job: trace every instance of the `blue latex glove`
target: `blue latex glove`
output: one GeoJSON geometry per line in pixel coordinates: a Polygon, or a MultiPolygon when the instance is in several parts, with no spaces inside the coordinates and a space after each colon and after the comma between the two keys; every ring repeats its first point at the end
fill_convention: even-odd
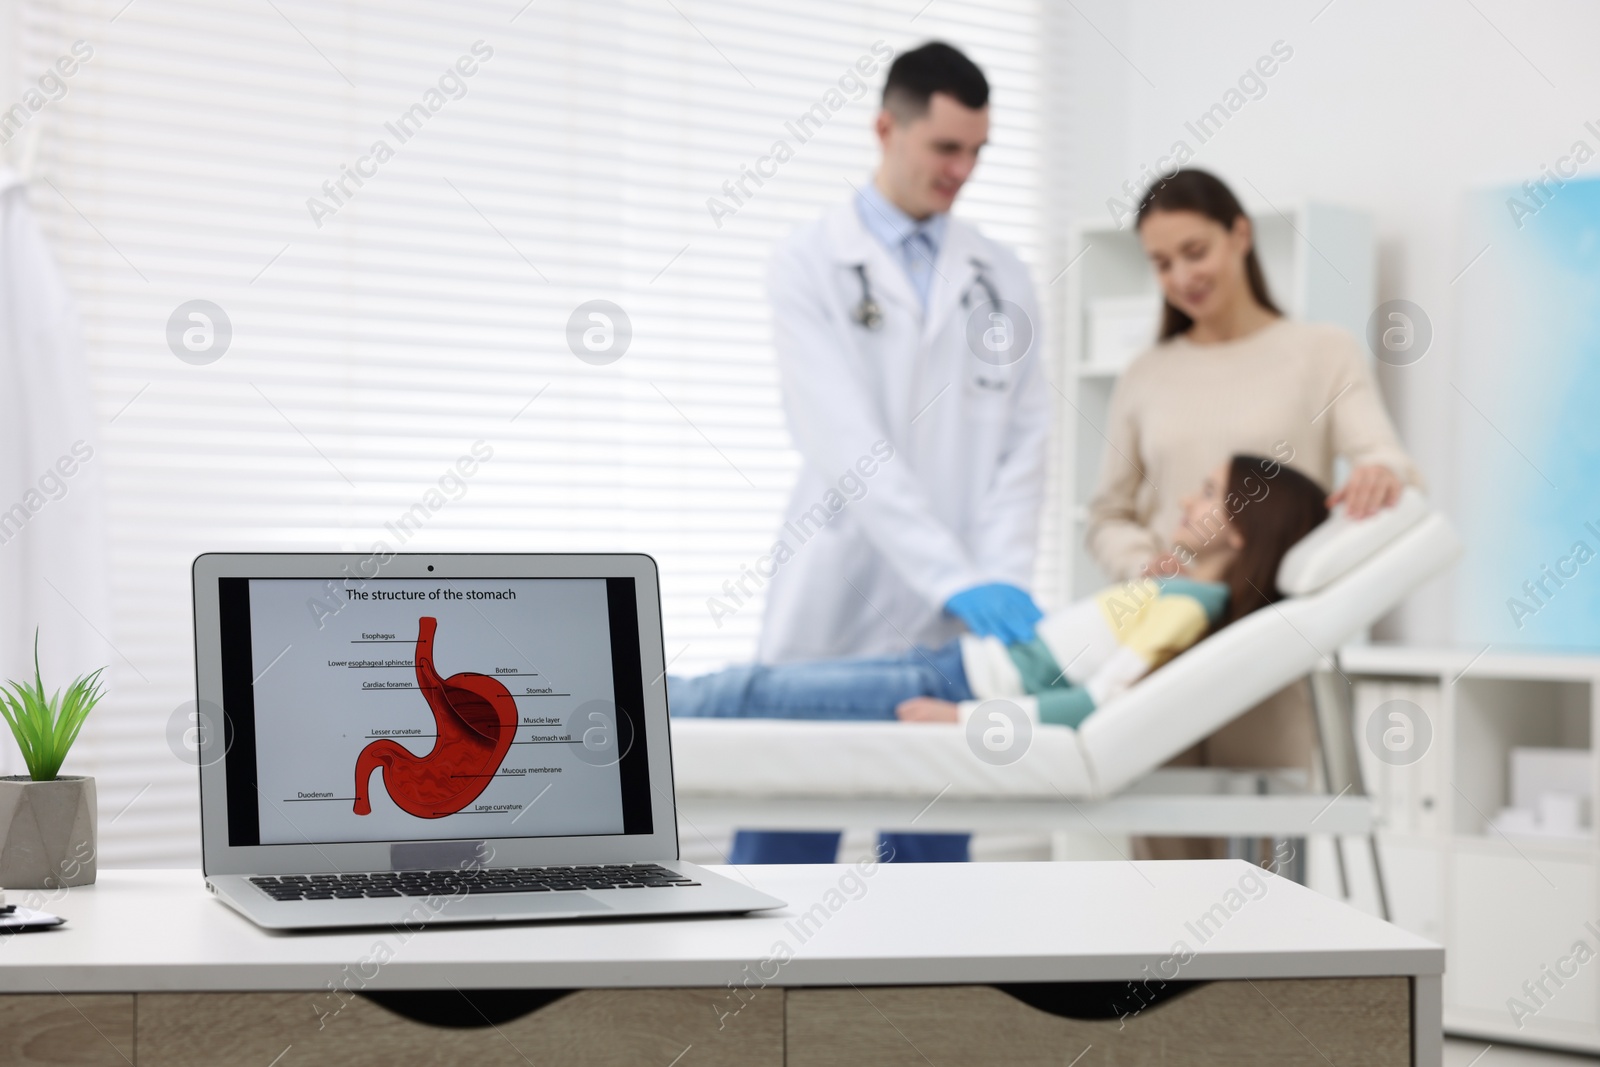
{"type": "Polygon", "coordinates": [[[995,637],[1007,644],[1021,643],[1033,640],[1036,634],[1036,624],[1044,616],[1027,591],[1007,583],[989,583],[964,590],[951,597],[944,606],[946,611],[960,619],[974,635],[995,637]]]}

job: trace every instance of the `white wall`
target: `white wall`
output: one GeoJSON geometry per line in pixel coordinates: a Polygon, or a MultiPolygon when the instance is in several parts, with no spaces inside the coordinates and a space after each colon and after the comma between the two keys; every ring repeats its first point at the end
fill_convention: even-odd
{"type": "MultiPolygon", "coordinates": [[[[1568,149],[1586,121],[1600,121],[1600,69],[1585,49],[1600,38],[1600,5],[1574,0],[1409,0],[1404,5],[1370,0],[1247,0],[1203,7],[1178,0],[1077,0],[1048,7],[1062,61],[1047,73],[1060,107],[1051,122],[1061,141],[1050,154],[1057,210],[1069,218],[1107,218],[1106,201],[1183,138],[1196,150],[1194,164],[1217,170],[1245,196],[1277,201],[1313,197],[1361,207],[1375,215],[1380,243],[1379,299],[1405,297],[1427,309],[1436,331],[1433,349],[1419,364],[1405,369],[1380,368],[1380,376],[1403,435],[1446,507],[1455,493],[1451,442],[1456,419],[1476,419],[1450,386],[1455,320],[1453,281],[1478,250],[1459,247],[1457,213],[1461,191],[1482,184],[1524,180],[1568,149]],[[1293,49],[1259,99],[1250,101],[1205,145],[1183,127],[1235,85],[1241,73],[1279,39],[1293,49]]],[[[1425,642],[1448,637],[1447,583],[1438,580],[1398,615],[1388,634],[1425,642]]],[[[0,100],[13,101],[18,83],[19,2],[0,0],[0,100]]],[[[1054,248],[1045,257],[1050,278],[1065,264],[1054,248]]],[[[1059,281],[1046,296],[1060,298],[1059,281]]],[[[1600,173],[1600,160],[1584,173],[1600,173]]]]}
{"type": "MultiPolygon", "coordinates": [[[[1460,247],[1457,223],[1462,191],[1475,186],[1526,180],[1567,151],[1588,121],[1600,121],[1600,71],[1591,52],[1600,35],[1600,4],[1531,0],[1306,0],[1196,5],[1178,0],[1080,0],[1069,19],[1072,98],[1065,103],[1080,164],[1066,169],[1061,187],[1075,215],[1107,218],[1105,200],[1183,137],[1197,152],[1191,164],[1215,170],[1246,199],[1322,199],[1364,209],[1375,217],[1380,250],[1378,299],[1406,298],[1422,306],[1433,322],[1436,340],[1425,358],[1409,368],[1380,368],[1380,377],[1403,437],[1446,507],[1459,491],[1452,464],[1452,431],[1458,421],[1477,418],[1450,385],[1455,346],[1454,280],[1479,250],[1460,247]],[[1237,83],[1238,77],[1279,39],[1293,49],[1259,97],[1247,103],[1204,145],[1184,127],[1237,83]]],[[[1382,635],[1418,641],[1445,640],[1450,633],[1447,581],[1437,580],[1386,627],[1382,635]]],[[[1600,160],[1581,173],[1600,174],[1600,160]]]]}

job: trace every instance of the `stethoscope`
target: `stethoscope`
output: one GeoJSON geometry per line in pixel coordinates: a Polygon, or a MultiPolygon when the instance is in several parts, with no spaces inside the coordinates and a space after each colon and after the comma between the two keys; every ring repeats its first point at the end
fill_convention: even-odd
{"type": "Polygon", "coordinates": [[[995,288],[988,278],[986,272],[986,263],[973,256],[969,261],[975,272],[975,278],[973,284],[968,286],[967,290],[963,293],[961,302],[963,309],[970,308],[972,295],[974,286],[981,287],[984,291],[992,312],[1001,312],[1001,301],[995,288]]]}
{"type": "Polygon", "coordinates": [[[862,297],[852,313],[852,318],[857,324],[870,331],[875,331],[881,328],[884,320],[881,307],[872,295],[865,263],[854,266],[858,276],[862,297]]]}
{"type": "MultiPolygon", "coordinates": [[[[882,309],[872,293],[865,263],[854,266],[860,286],[860,299],[852,312],[852,320],[869,331],[876,331],[882,327],[884,320],[882,309]]],[[[982,287],[990,307],[997,313],[1001,308],[1001,301],[994,286],[987,276],[985,263],[973,256],[969,261],[975,272],[975,280],[962,295],[961,302],[963,308],[970,308],[974,287],[982,287]]]]}

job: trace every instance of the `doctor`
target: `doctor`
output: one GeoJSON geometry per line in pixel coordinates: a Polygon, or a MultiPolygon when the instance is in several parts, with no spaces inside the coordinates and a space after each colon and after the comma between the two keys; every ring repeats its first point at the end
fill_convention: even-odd
{"type": "MultiPolygon", "coordinates": [[[[768,272],[776,352],[790,431],[804,461],[779,536],[792,550],[772,574],[758,656],[765,663],[902,652],[910,645],[938,646],[964,630],[1010,642],[1030,640],[1040,613],[1030,595],[1052,406],[1042,374],[1037,310],[1027,270],[1014,253],[948,213],[989,137],[988,83],[978,67],[950,45],[934,42],[899,56],[889,70],[875,127],[882,159],[870,182],[860,183],[851,198],[786,240],[768,272]]],[[[736,840],[733,862],[832,862],[838,834],[743,834],[736,840]]],[[[897,835],[889,842],[897,859],[966,859],[965,835],[897,835]]]]}

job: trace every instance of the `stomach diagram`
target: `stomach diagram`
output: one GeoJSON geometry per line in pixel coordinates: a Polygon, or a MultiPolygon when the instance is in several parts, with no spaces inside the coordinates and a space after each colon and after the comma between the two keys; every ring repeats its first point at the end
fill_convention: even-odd
{"type": "Polygon", "coordinates": [[[438,620],[422,616],[413,661],[418,685],[432,712],[436,728],[434,744],[429,752],[419,756],[392,739],[375,740],[361,751],[356,764],[354,814],[370,815],[368,784],[374,770],[383,769],[383,785],[396,806],[419,818],[439,818],[460,812],[485,790],[509,749],[519,717],[513,696],[498,679],[484,674],[461,672],[442,679],[434,666],[432,648],[438,620]]]}

